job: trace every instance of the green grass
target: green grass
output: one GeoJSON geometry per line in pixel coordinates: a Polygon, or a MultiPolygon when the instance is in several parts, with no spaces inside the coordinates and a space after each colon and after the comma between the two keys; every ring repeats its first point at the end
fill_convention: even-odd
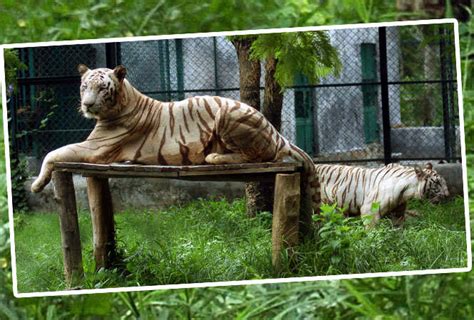
{"type": "MultiPolygon", "coordinates": [[[[91,259],[92,255],[91,223],[89,215],[85,213],[79,214],[79,219],[86,277],[84,285],[91,288],[138,285],[164,284],[188,282],[219,281],[237,279],[254,279],[268,276],[267,271],[271,269],[271,240],[270,236],[271,218],[245,219],[244,202],[238,201],[230,204],[224,201],[196,201],[191,204],[180,208],[175,207],[159,212],[137,212],[127,211],[116,215],[118,248],[123,256],[128,275],[124,277],[118,270],[100,272],[94,275],[94,264],[91,259]]],[[[18,277],[25,280],[20,286],[20,291],[49,290],[56,290],[65,286],[62,280],[62,263],[58,217],[54,214],[19,214],[15,224],[17,253],[18,277]]]]}
{"type": "MultiPolygon", "coordinates": [[[[366,231],[360,219],[342,219],[337,212],[328,212],[326,227],[297,248],[298,270],[293,270],[287,256],[283,253],[283,270],[278,274],[274,273],[271,264],[271,215],[265,212],[253,220],[245,216],[245,205],[242,200],[231,202],[198,200],[181,207],[172,207],[167,210],[138,212],[126,211],[116,215],[118,249],[123,258],[124,266],[113,270],[101,270],[96,274],[92,254],[91,223],[88,213],[80,213],[79,218],[85,273],[84,288],[97,288],[236,280],[302,276],[413,270],[465,267],[467,262],[463,202],[461,198],[437,206],[419,201],[410,204],[419,213],[418,217],[408,219],[403,228],[393,228],[389,220],[384,219],[374,230],[366,231]]],[[[19,292],[53,291],[65,288],[62,273],[62,254],[58,219],[56,214],[18,214],[15,223],[15,238],[19,292]]]]}
{"type": "Polygon", "coordinates": [[[342,218],[338,212],[329,212],[324,230],[320,231],[316,239],[316,243],[305,243],[300,249],[301,260],[299,273],[303,276],[306,272],[321,275],[417,270],[464,267],[467,265],[467,255],[464,212],[462,197],[440,205],[433,205],[425,201],[413,201],[409,203],[409,210],[414,210],[418,213],[418,217],[408,217],[402,228],[393,227],[390,219],[382,219],[378,226],[372,230],[366,231],[360,218],[342,218]]]}

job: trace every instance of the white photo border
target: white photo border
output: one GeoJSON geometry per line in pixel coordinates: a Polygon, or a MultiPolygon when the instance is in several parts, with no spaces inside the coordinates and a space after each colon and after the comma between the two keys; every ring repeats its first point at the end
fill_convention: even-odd
{"type": "Polygon", "coordinates": [[[171,35],[123,37],[81,40],[17,43],[0,45],[0,86],[2,90],[3,118],[8,205],[11,252],[13,291],[15,297],[20,298],[108,293],[144,291],[171,289],[195,288],[263,284],[301,282],[328,280],[357,279],[383,277],[441,274],[460,272],[468,272],[472,270],[472,258],[468,187],[467,182],[467,165],[465,139],[462,88],[459,34],[459,27],[457,19],[432,19],[430,20],[423,20],[388,22],[340,25],[311,27],[279,28],[252,30],[181,34],[171,35]],[[4,56],[4,49],[14,49],[30,47],[38,47],[89,44],[100,44],[116,42],[134,42],[150,40],[182,39],[204,37],[267,34],[272,33],[337,30],[344,29],[408,26],[417,25],[433,25],[435,24],[454,24],[456,76],[460,125],[461,155],[462,162],[465,217],[466,244],[467,250],[467,267],[457,268],[419,270],[341,275],[315,276],[284,278],[256,280],[246,280],[164,285],[124,287],[101,289],[89,289],[18,293],[17,273],[14,236],[12,192],[10,161],[9,136],[7,116],[6,86],[4,56]]]}

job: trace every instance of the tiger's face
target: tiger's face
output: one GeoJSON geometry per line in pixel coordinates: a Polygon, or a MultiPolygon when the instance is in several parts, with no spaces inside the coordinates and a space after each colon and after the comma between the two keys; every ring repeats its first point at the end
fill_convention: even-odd
{"type": "Polygon", "coordinates": [[[86,66],[82,64],[78,66],[78,70],[81,75],[81,84],[80,88],[81,102],[80,110],[86,118],[103,119],[110,118],[120,112],[119,108],[117,104],[119,92],[124,80],[126,73],[126,69],[122,66],[118,66],[114,69],[100,68],[91,70],[86,66]]]}
{"type": "Polygon", "coordinates": [[[435,204],[439,203],[449,197],[449,193],[447,185],[446,180],[441,176],[434,170],[432,168],[431,164],[428,164],[424,170],[415,168],[416,173],[419,181],[421,182],[419,186],[421,196],[426,199],[435,204]]]}

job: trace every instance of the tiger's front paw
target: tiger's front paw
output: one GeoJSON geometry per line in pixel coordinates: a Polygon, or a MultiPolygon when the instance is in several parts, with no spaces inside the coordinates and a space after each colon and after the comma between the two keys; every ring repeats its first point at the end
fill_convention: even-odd
{"type": "Polygon", "coordinates": [[[419,217],[420,215],[417,211],[413,210],[406,210],[405,214],[410,216],[413,217],[419,217]]]}
{"type": "Polygon", "coordinates": [[[205,162],[210,164],[214,164],[218,163],[218,159],[220,155],[221,154],[215,153],[209,153],[205,158],[205,162]]]}

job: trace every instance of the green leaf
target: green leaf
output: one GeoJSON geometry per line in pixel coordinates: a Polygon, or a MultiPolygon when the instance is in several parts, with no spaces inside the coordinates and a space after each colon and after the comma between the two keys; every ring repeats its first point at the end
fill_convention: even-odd
{"type": "Polygon", "coordinates": [[[273,58],[277,60],[277,64],[275,72],[275,79],[282,88],[290,86],[294,84],[296,74],[300,73],[307,77],[310,83],[317,83],[321,77],[327,76],[331,73],[338,74],[342,66],[338,56],[337,51],[330,43],[329,37],[327,33],[322,31],[314,32],[294,32],[258,35],[251,47],[251,58],[264,61],[268,59],[273,58]]]}

